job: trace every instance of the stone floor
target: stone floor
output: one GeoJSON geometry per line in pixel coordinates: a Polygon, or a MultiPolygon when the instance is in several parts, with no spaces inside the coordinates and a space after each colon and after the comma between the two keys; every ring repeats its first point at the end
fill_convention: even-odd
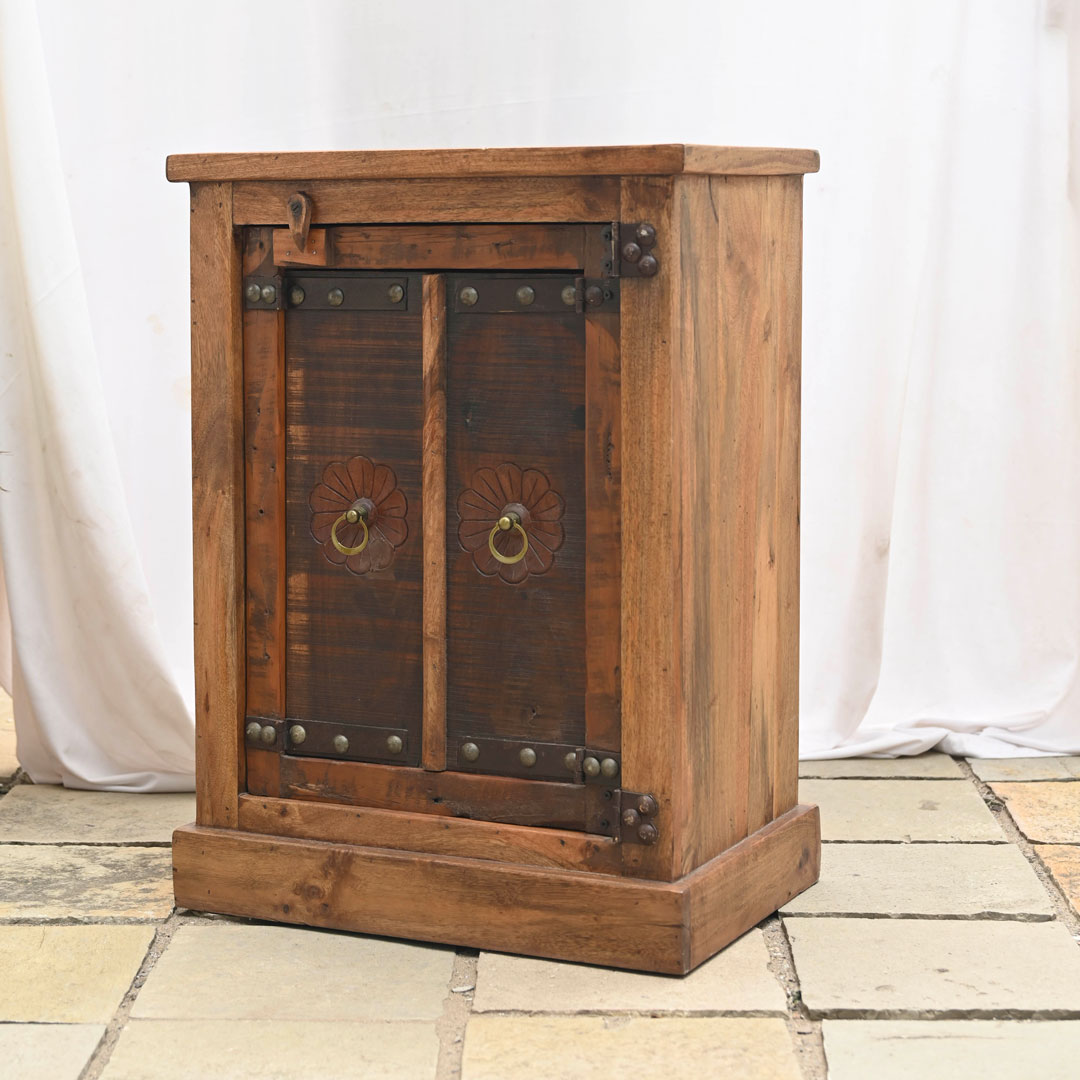
{"type": "Polygon", "coordinates": [[[193,817],[192,797],[95,794],[17,783],[0,799],[0,1076],[30,1080],[216,1078],[338,1078],[502,1080],[636,1074],[666,1078],[890,1080],[902,1077],[1075,1078],[1080,1055],[1080,758],[964,762],[931,755],[899,761],[856,760],[804,764],[804,798],[821,804],[825,839],[823,881],[684,980],[206,916],[171,908],[169,843],[171,828],[193,817]]]}

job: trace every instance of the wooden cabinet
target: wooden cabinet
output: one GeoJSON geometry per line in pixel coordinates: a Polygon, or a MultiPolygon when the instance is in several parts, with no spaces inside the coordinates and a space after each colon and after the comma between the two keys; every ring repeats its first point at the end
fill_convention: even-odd
{"type": "Polygon", "coordinates": [[[191,182],[197,821],[174,834],[176,900],[189,908],[666,972],[687,972],[817,879],[818,811],[797,803],[801,174],[818,168],[815,152],[675,145],[613,148],[172,156],[168,177],[191,182]]]}

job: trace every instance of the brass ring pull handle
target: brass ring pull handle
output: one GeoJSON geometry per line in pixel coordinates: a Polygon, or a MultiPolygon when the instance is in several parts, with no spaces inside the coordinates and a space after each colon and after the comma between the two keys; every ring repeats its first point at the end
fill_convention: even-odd
{"type": "Polygon", "coordinates": [[[525,556],[529,547],[528,537],[521,525],[518,515],[514,513],[502,515],[489,534],[488,545],[492,556],[501,563],[511,565],[521,561],[525,556]],[[509,556],[502,555],[496,548],[494,542],[497,531],[508,531],[512,528],[521,534],[522,544],[520,550],[517,554],[509,556]]]}
{"type": "Polygon", "coordinates": [[[368,544],[370,536],[366,521],[369,512],[365,507],[351,508],[340,515],[332,526],[330,538],[334,547],[341,553],[347,556],[355,555],[364,551],[368,544]],[[350,547],[344,546],[337,537],[337,529],[342,523],[353,524],[360,524],[363,530],[363,540],[358,546],[350,547]]]}

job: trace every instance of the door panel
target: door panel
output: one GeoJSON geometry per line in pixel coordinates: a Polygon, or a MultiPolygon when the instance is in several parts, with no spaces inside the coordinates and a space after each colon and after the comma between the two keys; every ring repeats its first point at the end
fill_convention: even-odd
{"type": "Polygon", "coordinates": [[[538,281],[534,309],[514,310],[515,278],[455,274],[448,277],[447,394],[447,767],[556,777],[564,767],[559,747],[581,747],[585,738],[585,454],[585,320],[557,297],[574,278],[555,274],[538,281]],[[517,752],[534,743],[538,761],[523,767],[517,752]],[[461,302],[462,289],[475,288],[479,299],[470,306],[461,302]],[[520,521],[504,531],[497,524],[511,510],[520,521]],[[498,296],[503,311],[484,310],[487,296],[498,296]],[[460,752],[467,742],[480,752],[471,760],[460,752]]]}
{"type": "Polygon", "coordinates": [[[420,744],[422,559],[421,554],[420,446],[422,417],[420,288],[418,276],[377,277],[340,275],[289,279],[288,288],[303,287],[305,300],[287,310],[285,333],[286,423],[286,513],[287,623],[286,714],[290,721],[306,721],[304,743],[290,739],[288,753],[417,764],[420,744]],[[401,301],[387,301],[393,284],[405,285],[401,301]],[[342,517],[353,508],[367,517],[352,522],[342,517]],[[342,298],[327,300],[332,288],[341,288],[342,298]]]}

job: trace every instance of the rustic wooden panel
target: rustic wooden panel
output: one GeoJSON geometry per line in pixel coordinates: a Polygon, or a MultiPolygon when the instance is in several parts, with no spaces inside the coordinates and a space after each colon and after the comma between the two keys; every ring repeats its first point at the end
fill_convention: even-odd
{"type": "MultiPolygon", "coordinates": [[[[284,311],[245,310],[243,316],[245,427],[245,496],[247,699],[246,714],[267,717],[284,717],[285,700],[285,454],[284,311]]],[[[245,274],[265,271],[270,251],[270,229],[248,229],[245,236],[243,267],[245,274]]]]}
{"type": "Polygon", "coordinates": [[[277,796],[281,793],[281,773],[280,769],[281,755],[278,751],[245,746],[246,770],[246,791],[254,795],[277,796]]]}
{"type": "Polygon", "coordinates": [[[445,278],[438,275],[424,276],[422,292],[423,427],[422,439],[423,605],[423,703],[421,764],[427,769],[440,770],[446,766],[446,620],[447,598],[446,575],[446,348],[447,316],[445,278]]]}
{"type": "Polygon", "coordinates": [[[631,179],[623,183],[623,220],[650,222],[656,227],[662,270],[655,278],[625,278],[621,283],[622,564],[621,729],[623,782],[628,789],[654,794],[664,823],[658,842],[650,848],[632,844],[624,849],[624,861],[631,873],[646,868],[659,876],[678,877],[681,860],[674,853],[692,809],[688,789],[680,643],[682,627],[678,572],[681,547],[678,492],[672,446],[679,433],[674,425],[672,368],[682,362],[674,345],[680,281],[675,228],[671,215],[671,181],[656,179],[631,179]]]}
{"type": "Polygon", "coordinates": [[[244,395],[240,296],[241,250],[232,229],[232,190],[230,184],[193,184],[191,190],[192,432],[192,498],[193,506],[196,762],[196,821],[203,825],[236,826],[238,792],[244,786],[242,749],[245,687],[244,520],[244,395]]]}
{"type": "Polygon", "coordinates": [[[686,896],[677,886],[656,882],[626,881],[615,876],[517,865],[492,861],[367,848],[188,826],[174,832],[174,885],[178,906],[307,925],[329,927],[595,963],[675,973],[687,971],[686,896]]]}
{"type": "Polygon", "coordinates": [[[362,762],[281,756],[279,795],[379,808],[562,829],[583,830],[585,785],[531,780],[451,771],[439,772],[362,762]]]}
{"type": "MultiPolygon", "coordinates": [[[[287,705],[288,717],[387,728],[408,728],[409,738],[403,761],[415,765],[419,759],[422,672],[421,651],[422,522],[420,500],[422,404],[421,323],[419,305],[405,311],[313,310],[290,308],[286,321],[287,443],[287,705]],[[309,498],[332,462],[347,462],[358,455],[391,468],[407,501],[407,535],[388,568],[357,575],[331,562],[313,536],[309,498]]],[[[410,295],[419,295],[419,280],[410,282],[410,295]]],[[[343,543],[353,544],[359,539],[342,533],[343,543]]]]}
{"type": "Polygon", "coordinates": [[[586,317],[586,378],[585,471],[586,497],[585,635],[586,698],[585,703],[586,744],[589,748],[620,751],[620,607],[621,559],[620,536],[621,452],[619,313],[595,313],[586,317]]]}
{"type": "MultiPolygon", "coordinates": [[[[584,441],[585,413],[584,320],[570,309],[564,314],[453,314],[449,315],[447,397],[448,625],[447,731],[451,741],[486,735],[580,745],[584,738],[584,573],[585,539],[584,441]],[[516,584],[483,575],[458,538],[459,496],[473,485],[477,470],[506,463],[541,472],[566,505],[561,522],[565,538],[550,569],[516,584]]],[[[509,533],[506,550],[515,550],[516,535],[509,533]]],[[[486,539],[479,553],[486,556],[486,539]]]]}
{"type": "Polygon", "coordinates": [[[635,146],[355,151],[234,154],[230,153],[170,155],[165,168],[169,180],[241,180],[386,179],[416,177],[492,177],[592,175],[666,175],[684,172],[759,174],[814,172],[820,167],[816,150],[663,144],[635,146]]]}
{"type": "Polygon", "coordinates": [[[615,840],[559,829],[513,825],[428,814],[311,802],[304,800],[240,796],[239,826],[242,830],[266,834],[519,863],[529,865],[619,874],[621,867],[619,845],[615,840]]]}
{"type": "MultiPolygon", "coordinates": [[[[441,222],[602,222],[616,219],[619,202],[619,181],[603,177],[529,177],[504,179],[414,180],[322,180],[305,183],[305,190],[313,199],[314,224],[441,222]]],[[[286,201],[296,186],[292,183],[245,181],[234,185],[233,216],[234,224],[288,225],[286,201]]]]}
{"type": "Polygon", "coordinates": [[[274,264],[278,266],[324,267],[338,265],[334,255],[332,231],[322,228],[309,231],[303,249],[299,247],[291,229],[270,230],[274,264]]]}
{"type": "Polygon", "coordinates": [[[697,966],[816,882],[820,872],[820,828],[818,807],[799,805],[705,864],[682,881],[688,889],[688,925],[690,929],[689,969],[697,966]]]}
{"type": "MultiPolygon", "coordinates": [[[[586,226],[573,224],[521,225],[494,224],[490,225],[426,225],[342,226],[326,230],[333,252],[331,265],[344,269],[483,269],[514,270],[579,269],[583,266],[586,226]]],[[[274,230],[275,250],[280,236],[282,249],[291,244],[291,234],[286,230],[274,230]]]]}

